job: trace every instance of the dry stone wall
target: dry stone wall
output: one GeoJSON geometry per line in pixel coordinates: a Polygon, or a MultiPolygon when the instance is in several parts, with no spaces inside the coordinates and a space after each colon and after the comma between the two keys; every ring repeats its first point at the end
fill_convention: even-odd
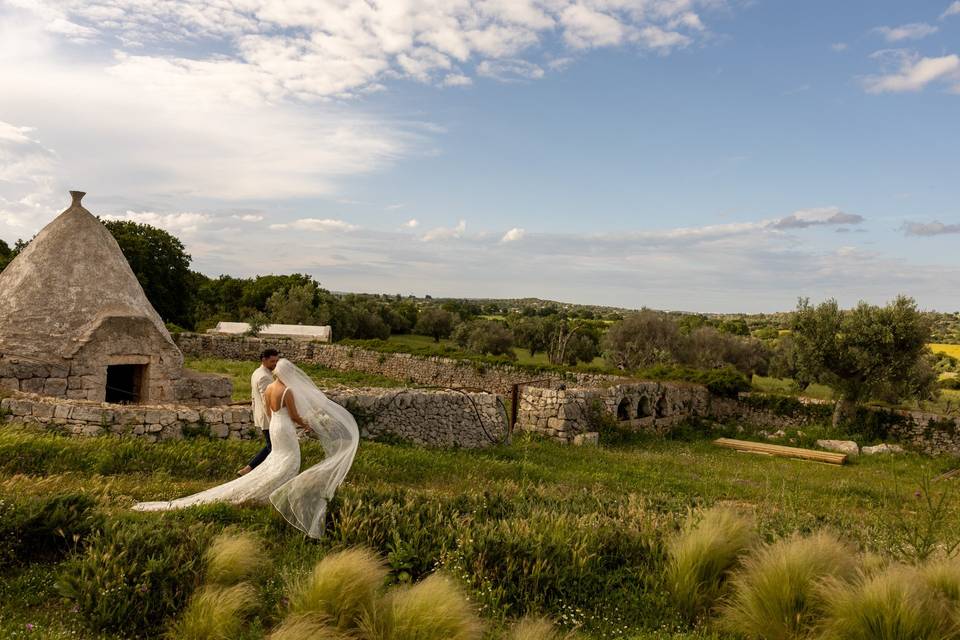
{"type": "MultiPolygon", "coordinates": [[[[29,393],[17,393],[0,401],[0,421],[35,423],[75,436],[123,435],[141,438],[149,442],[181,438],[190,432],[224,439],[260,438],[260,434],[253,424],[251,408],[245,404],[211,407],[120,405],[48,397],[29,393]]],[[[351,410],[357,419],[363,438],[393,437],[425,446],[472,448],[489,446],[502,439],[507,429],[506,415],[496,396],[480,393],[463,394],[452,392],[409,390],[364,389],[331,391],[329,398],[351,410]]]]}
{"type": "Polygon", "coordinates": [[[261,352],[270,347],[278,349],[282,355],[298,363],[310,363],[341,371],[356,371],[381,375],[414,384],[483,389],[490,392],[505,395],[510,393],[513,385],[536,379],[548,378],[575,386],[596,386],[612,384],[624,379],[620,377],[578,373],[562,374],[558,372],[542,373],[508,365],[493,365],[441,357],[426,357],[400,353],[385,353],[349,346],[280,338],[271,339],[203,334],[181,333],[173,337],[185,356],[208,357],[236,360],[257,361],[261,352]]]}
{"type": "Polygon", "coordinates": [[[593,428],[591,415],[596,409],[615,416],[623,427],[639,431],[645,430],[660,434],[677,423],[698,416],[709,415],[710,395],[705,387],[689,384],[651,381],[626,383],[598,388],[550,388],[524,387],[520,394],[516,428],[539,434],[564,443],[573,442],[578,435],[590,432],[593,428]]]}

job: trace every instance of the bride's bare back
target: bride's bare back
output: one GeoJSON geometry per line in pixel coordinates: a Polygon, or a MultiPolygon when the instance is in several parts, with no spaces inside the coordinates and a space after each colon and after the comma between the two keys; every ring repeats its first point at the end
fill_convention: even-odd
{"type": "Polygon", "coordinates": [[[270,415],[284,407],[286,407],[291,420],[302,428],[306,429],[308,427],[297,412],[295,400],[293,391],[289,390],[281,381],[277,380],[269,385],[265,392],[265,399],[268,412],[270,415]]]}

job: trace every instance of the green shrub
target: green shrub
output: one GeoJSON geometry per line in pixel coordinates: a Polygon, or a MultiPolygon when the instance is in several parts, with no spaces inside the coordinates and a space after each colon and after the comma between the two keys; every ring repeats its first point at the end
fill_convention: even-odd
{"type": "Polygon", "coordinates": [[[33,562],[56,560],[81,545],[91,533],[102,525],[102,516],[96,509],[96,501],[88,495],[72,493],[60,495],[33,497],[21,499],[10,497],[0,498],[0,567],[11,564],[24,564],[33,562]]]}
{"type": "Polygon", "coordinates": [[[638,623],[664,615],[667,600],[662,587],[663,546],[648,523],[629,521],[607,514],[577,515],[568,504],[562,507],[534,506],[526,513],[518,513],[506,518],[477,521],[459,536],[458,543],[445,560],[445,564],[468,580],[479,601],[483,613],[493,616],[521,616],[529,613],[546,612],[560,616],[567,614],[567,623],[586,625],[601,633],[613,626],[622,612],[629,611],[632,618],[628,622],[638,623]]]}
{"type": "Polygon", "coordinates": [[[228,586],[263,576],[271,561],[264,549],[264,542],[254,535],[249,533],[223,532],[216,537],[206,551],[205,556],[207,566],[206,577],[208,583],[228,586]]]}
{"type": "Polygon", "coordinates": [[[826,616],[822,636],[823,640],[872,640],[878,638],[885,640],[944,640],[957,637],[957,628],[947,609],[914,567],[892,566],[886,570],[851,583],[830,579],[821,589],[826,608],[826,616]]]}
{"type": "Polygon", "coordinates": [[[165,620],[182,609],[199,583],[202,570],[202,550],[210,536],[208,527],[201,525],[187,525],[175,519],[150,517],[145,519],[126,519],[113,522],[91,537],[84,552],[63,565],[56,588],[65,597],[73,601],[82,620],[93,630],[128,637],[152,634],[163,625],[165,620]]]}
{"type": "Polygon", "coordinates": [[[754,521],[729,508],[717,507],[703,513],[699,519],[689,518],[683,529],[668,545],[667,581],[678,610],[688,620],[692,621],[710,611],[719,600],[731,571],[736,567],[741,557],[756,543],[757,537],[754,521]]]}
{"type": "Polygon", "coordinates": [[[855,552],[831,535],[821,532],[807,537],[795,536],[761,548],[743,560],[743,568],[734,574],[731,580],[731,598],[722,611],[722,624],[728,630],[747,638],[761,640],[792,640],[811,637],[823,606],[817,588],[824,579],[849,580],[855,575],[857,563],[855,552]]]}
{"type": "Polygon", "coordinates": [[[173,625],[168,635],[171,640],[234,640],[242,626],[245,613],[251,610],[256,605],[256,591],[248,584],[242,583],[228,587],[208,586],[193,595],[185,609],[173,625]]]}
{"type": "Polygon", "coordinates": [[[482,624],[463,593],[452,580],[441,574],[433,574],[418,584],[396,588],[387,593],[365,617],[362,622],[363,631],[369,640],[479,640],[482,634],[482,624]]]}
{"type": "Polygon", "coordinates": [[[369,547],[386,556],[393,576],[404,581],[421,579],[432,571],[440,559],[444,549],[454,545],[457,537],[457,523],[462,513],[470,511],[471,507],[464,499],[462,506],[452,500],[433,495],[421,495],[405,490],[383,490],[369,489],[357,490],[345,485],[330,505],[330,537],[332,542],[344,547],[357,546],[369,547]]]}
{"type": "Polygon", "coordinates": [[[312,572],[293,589],[290,599],[290,611],[295,614],[313,614],[334,627],[341,629],[355,628],[364,614],[372,609],[380,590],[385,584],[388,572],[382,561],[374,552],[364,549],[350,549],[329,555],[316,564],[312,572]]]}

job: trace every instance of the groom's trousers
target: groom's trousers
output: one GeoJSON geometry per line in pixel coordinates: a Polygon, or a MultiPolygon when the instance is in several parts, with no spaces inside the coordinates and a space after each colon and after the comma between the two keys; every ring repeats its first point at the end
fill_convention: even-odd
{"type": "Polygon", "coordinates": [[[268,429],[264,429],[262,432],[266,442],[265,446],[247,463],[252,468],[256,467],[265,460],[272,450],[272,446],[268,429]]]}

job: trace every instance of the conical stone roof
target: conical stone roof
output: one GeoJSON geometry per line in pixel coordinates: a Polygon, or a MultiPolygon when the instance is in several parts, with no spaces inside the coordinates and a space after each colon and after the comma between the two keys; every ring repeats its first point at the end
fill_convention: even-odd
{"type": "Polygon", "coordinates": [[[142,317],[151,321],[166,340],[174,344],[161,318],[150,303],[115,239],[99,220],[81,205],[82,192],[71,191],[72,205],[43,229],[0,275],[0,355],[7,357],[24,357],[54,363],[73,356],[84,344],[85,339],[106,317],[142,317]]]}

